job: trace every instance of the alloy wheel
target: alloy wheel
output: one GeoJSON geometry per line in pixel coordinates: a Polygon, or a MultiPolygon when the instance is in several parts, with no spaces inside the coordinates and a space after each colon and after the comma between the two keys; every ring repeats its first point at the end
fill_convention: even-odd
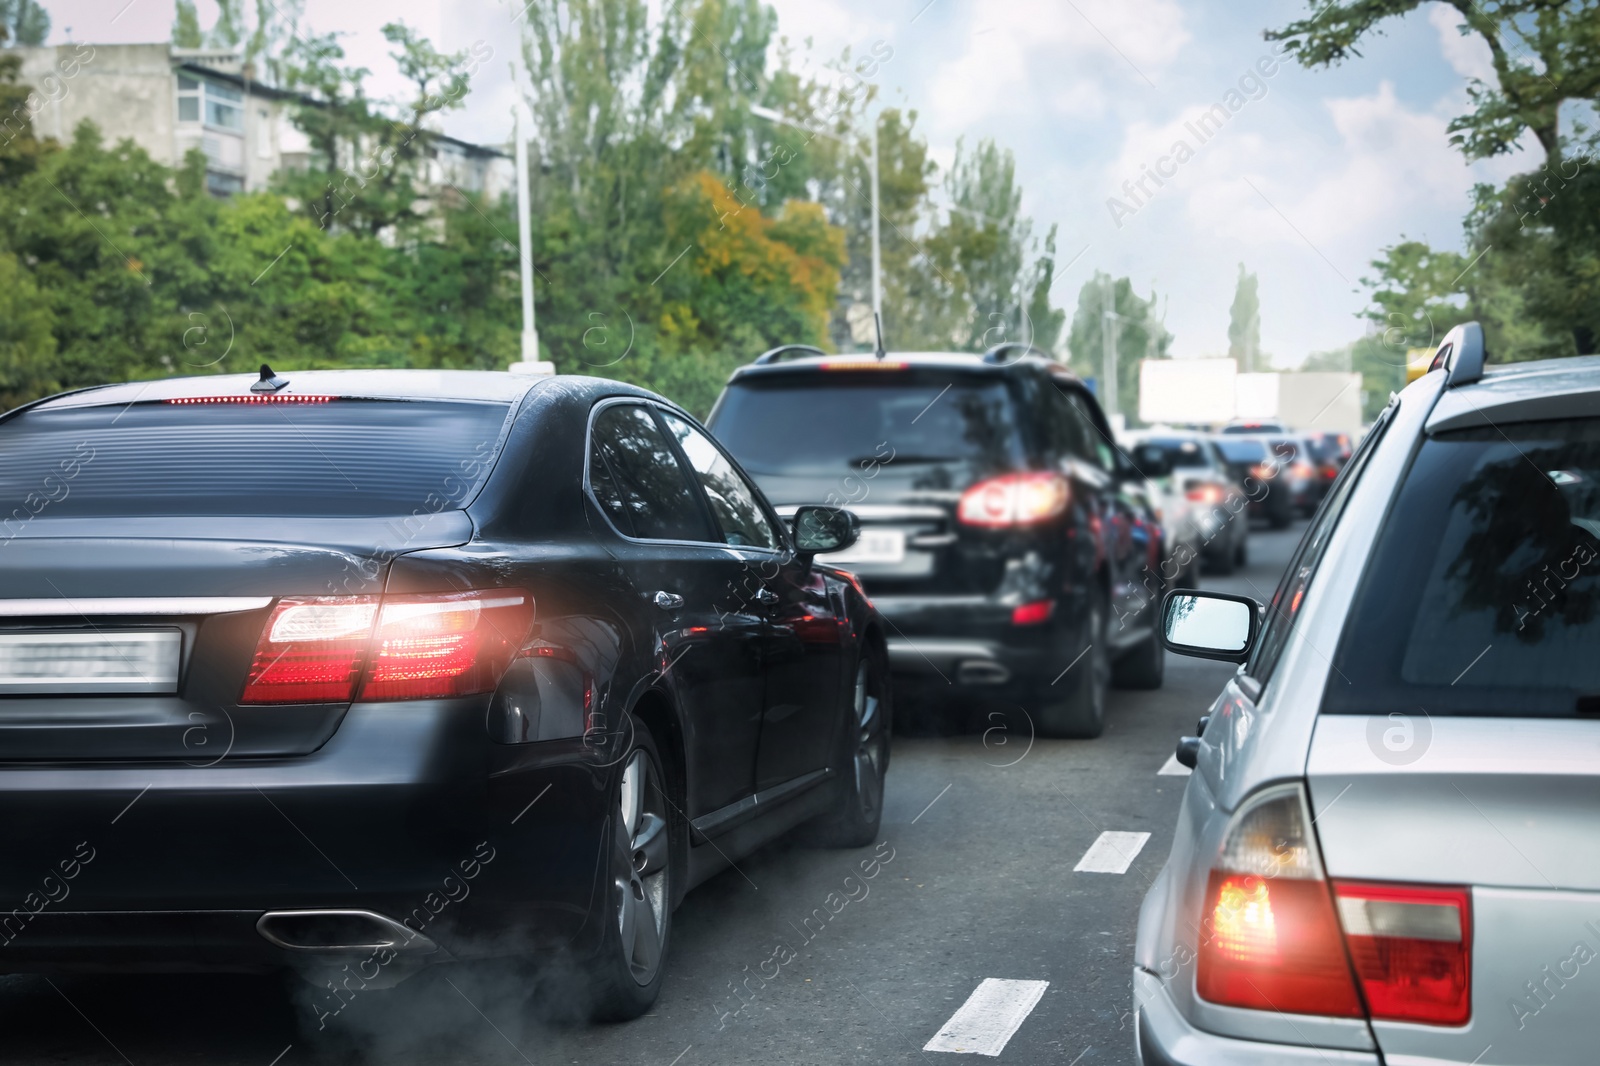
{"type": "Polygon", "coordinates": [[[627,760],[618,792],[619,841],[626,841],[627,854],[616,879],[617,917],[622,951],[633,979],[641,986],[651,983],[661,964],[668,900],[669,833],[659,772],[647,751],[638,748],[627,760]]]}

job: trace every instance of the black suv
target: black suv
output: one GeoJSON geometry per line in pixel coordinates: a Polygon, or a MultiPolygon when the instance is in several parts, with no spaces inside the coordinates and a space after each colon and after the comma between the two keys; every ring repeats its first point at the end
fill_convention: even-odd
{"type": "Polygon", "coordinates": [[[898,678],[984,690],[1021,705],[1044,735],[1093,737],[1103,729],[1107,686],[1158,688],[1163,680],[1163,652],[1154,624],[1164,584],[1162,534],[1146,493],[1144,474],[1114,446],[1107,421],[1087,386],[1058,363],[1025,345],[1003,345],[985,354],[830,355],[802,345],[774,349],[733,374],[707,423],[785,515],[804,504],[832,503],[852,510],[862,519],[861,539],[852,549],[824,559],[858,574],[887,620],[891,661],[898,678]]]}

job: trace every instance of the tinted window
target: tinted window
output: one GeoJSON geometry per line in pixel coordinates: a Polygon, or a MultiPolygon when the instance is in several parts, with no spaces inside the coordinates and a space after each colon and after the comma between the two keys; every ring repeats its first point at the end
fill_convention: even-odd
{"type": "Polygon", "coordinates": [[[780,540],[763,512],[756,492],[709,439],[691,425],[670,413],[663,412],[662,417],[694,469],[725,540],[731,545],[777,548],[780,540]]]}
{"type": "Polygon", "coordinates": [[[1428,714],[1539,717],[1600,713],[1600,525],[1600,419],[1496,426],[1438,435],[1424,442],[1378,540],[1334,661],[1345,677],[1329,683],[1324,709],[1332,713],[1383,714],[1424,708],[1428,714]]]}
{"type": "MultiPolygon", "coordinates": [[[[1247,673],[1263,682],[1268,679],[1294,631],[1299,611],[1336,526],[1359,478],[1393,414],[1394,408],[1390,407],[1381,415],[1358,453],[1334,485],[1303,538],[1268,607],[1263,632],[1247,666],[1247,673]]],[[[1275,485],[1268,491],[1280,491],[1275,485]]]]}
{"type": "Polygon", "coordinates": [[[924,372],[856,370],[735,383],[726,390],[710,423],[715,435],[751,474],[831,472],[866,461],[884,461],[886,449],[893,449],[893,464],[970,464],[990,469],[1021,465],[1023,454],[1015,404],[1000,379],[924,372]]]}
{"type": "Polygon", "coordinates": [[[708,517],[675,452],[648,409],[637,405],[616,405],[603,409],[595,420],[591,445],[591,489],[620,531],[637,538],[700,541],[721,540],[710,528],[708,517]]]}
{"type": "Polygon", "coordinates": [[[508,409],[506,404],[338,400],[326,403],[283,405],[146,403],[26,412],[0,424],[0,516],[36,513],[42,517],[233,516],[349,517],[409,514],[463,506],[472,497],[491,466],[508,409]]]}
{"type": "Polygon", "coordinates": [[[1230,463],[1255,463],[1264,460],[1268,454],[1265,444],[1257,439],[1234,439],[1222,438],[1216,442],[1219,449],[1230,463]]]}
{"type": "Polygon", "coordinates": [[[1076,392],[1068,393],[1069,402],[1077,414],[1090,450],[1085,458],[1108,471],[1114,467],[1114,444],[1107,439],[1099,428],[1091,409],[1090,402],[1082,395],[1076,392]]]}
{"type": "Polygon", "coordinates": [[[1157,438],[1147,438],[1142,443],[1147,446],[1152,446],[1160,448],[1174,468],[1203,468],[1210,466],[1210,459],[1204,442],[1187,439],[1157,438]]]}

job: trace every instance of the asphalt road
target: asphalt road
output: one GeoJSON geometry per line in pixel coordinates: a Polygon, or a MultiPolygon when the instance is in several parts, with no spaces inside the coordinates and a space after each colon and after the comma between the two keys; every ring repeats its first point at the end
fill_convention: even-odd
{"type": "MultiPolygon", "coordinates": [[[[1190,733],[1232,668],[1170,656],[1162,691],[1114,694],[1105,735],[1092,742],[1031,740],[1024,729],[995,728],[954,736],[895,740],[880,846],[851,852],[809,850],[781,842],[741,862],[693,893],[677,913],[667,981],[655,1011],[628,1025],[586,1027],[560,1021],[561,980],[535,988],[511,973],[430,971],[388,992],[366,992],[320,1028],[298,983],[242,977],[0,978],[0,1059],[13,1064],[297,1066],[308,1063],[465,1064],[573,1063],[690,1066],[712,1063],[854,1063],[976,1061],[923,1049],[986,978],[1048,983],[998,1057],[1004,1063],[1096,1066],[1131,1063],[1130,973],[1137,907],[1167,853],[1186,777],[1158,774],[1181,734],[1190,733]],[[1124,873],[1073,870],[1106,831],[1150,834],[1128,865],[1129,837],[1102,849],[1124,873]]],[[[1249,565],[1231,577],[1206,579],[1207,587],[1268,598],[1301,531],[1252,531],[1249,565]]]]}

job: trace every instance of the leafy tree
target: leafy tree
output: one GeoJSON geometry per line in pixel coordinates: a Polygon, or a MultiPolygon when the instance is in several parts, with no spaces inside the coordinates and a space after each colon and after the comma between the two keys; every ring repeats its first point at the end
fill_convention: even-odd
{"type": "Polygon", "coordinates": [[[1157,296],[1153,291],[1148,300],[1138,297],[1127,277],[1115,279],[1099,271],[1081,287],[1068,339],[1069,364],[1080,377],[1103,380],[1104,333],[1109,320],[1116,357],[1118,408],[1130,425],[1137,424],[1140,362],[1147,358],[1168,359],[1172,337],[1156,314],[1157,296]]]}
{"type": "MultiPolygon", "coordinates": [[[[1489,47],[1498,84],[1491,86],[1476,80],[1470,91],[1473,110],[1450,123],[1452,140],[1470,160],[1511,152],[1524,131],[1533,134],[1552,164],[1561,161],[1564,146],[1558,120],[1561,107],[1568,102],[1591,102],[1600,96],[1600,0],[1446,0],[1464,19],[1463,33],[1478,35],[1489,47]]],[[[1409,13],[1422,5],[1423,0],[1334,0],[1328,3],[1311,3],[1313,14],[1265,35],[1268,40],[1284,41],[1288,50],[1307,66],[1329,65],[1360,54],[1358,45],[1388,20],[1409,13]]]]}
{"type": "Polygon", "coordinates": [[[37,0],[0,0],[0,44],[32,46],[43,45],[48,36],[52,20],[37,0]]]}
{"type": "Polygon", "coordinates": [[[1229,356],[1236,360],[1241,372],[1263,372],[1269,368],[1269,362],[1260,352],[1260,310],[1257,275],[1248,272],[1240,263],[1235,296],[1230,308],[1229,341],[1229,356]]]}
{"type": "Polygon", "coordinates": [[[175,47],[197,49],[204,46],[204,36],[200,26],[198,14],[194,0],[176,0],[171,42],[175,47]]]}

